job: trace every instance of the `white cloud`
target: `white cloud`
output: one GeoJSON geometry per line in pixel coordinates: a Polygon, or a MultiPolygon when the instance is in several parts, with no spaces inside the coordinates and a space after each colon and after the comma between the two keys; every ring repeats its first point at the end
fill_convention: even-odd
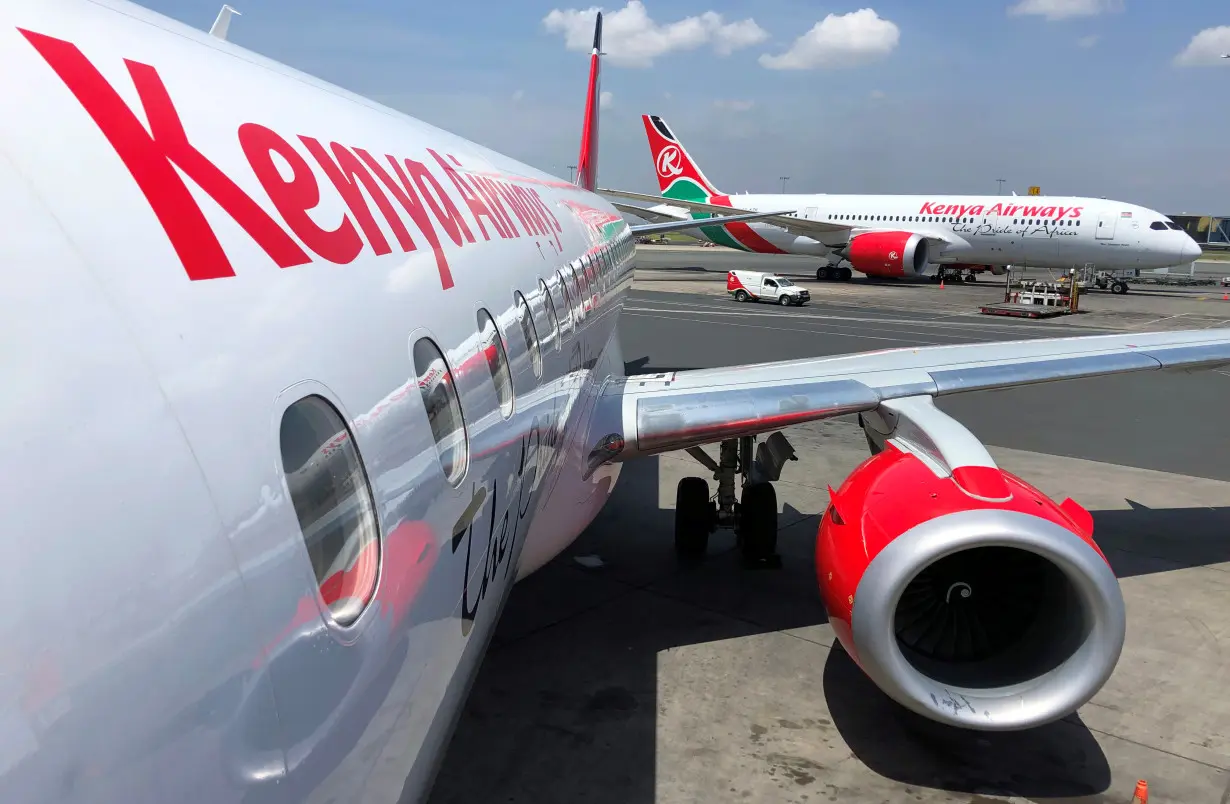
{"type": "Polygon", "coordinates": [[[714,101],[715,108],[725,111],[742,112],[752,109],[754,105],[754,101],[748,100],[730,100],[720,99],[714,101]]]}
{"type": "MultiPolygon", "coordinates": [[[[750,18],[728,24],[718,12],[709,11],[671,23],[659,24],[650,18],[642,0],[629,0],[624,8],[604,14],[602,47],[608,62],[614,65],[639,68],[652,67],[654,59],[676,51],[692,50],[709,44],[717,54],[724,56],[767,40],[770,35],[750,18]]],[[[599,7],[584,9],[552,10],[542,21],[547,32],[564,34],[567,49],[588,52],[592,49],[594,22],[599,7]]]]}
{"type": "Polygon", "coordinates": [[[513,102],[518,102],[522,100],[525,95],[525,91],[522,89],[518,89],[513,93],[512,98],[513,102]]]}
{"type": "Polygon", "coordinates": [[[1077,42],[1078,46],[1082,48],[1090,48],[1097,44],[1100,39],[1100,35],[1091,35],[1080,38],[1077,42]]]}
{"type": "Polygon", "coordinates": [[[785,53],[775,56],[764,54],[759,59],[761,65],[770,69],[802,69],[852,67],[885,57],[897,47],[901,32],[894,22],[883,19],[870,7],[843,15],[829,14],[809,31],[798,38],[785,53]]]}
{"type": "Polygon", "coordinates": [[[1042,16],[1049,21],[1054,21],[1077,17],[1095,16],[1105,12],[1122,10],[1122,0],[1021,0],[1007,10],[1010,15],[1033,15],[1042,16]]]}
{"type": "Polygon", "coordinates": [[[1219,64],[1228,63],[1221,57],[1230,52],[1230,26],[1219,26],[1205,29],[1196,34],[1184,50],[1175,57],[1175,63],[1182,66],[1189,66],[1219,64]]]}
{"type": "Polygon", "coordinates": [[[601,91],[599,97],[599,108],[601,109],[610,107],[613,103],[613,93],[606,91],[601,91]]]}
{"type": "Polygon", "coordinates": [[[870,92],[870,98],[878,100],[886,97],[886,93],[881,90],[877,89],[870,92]]]}

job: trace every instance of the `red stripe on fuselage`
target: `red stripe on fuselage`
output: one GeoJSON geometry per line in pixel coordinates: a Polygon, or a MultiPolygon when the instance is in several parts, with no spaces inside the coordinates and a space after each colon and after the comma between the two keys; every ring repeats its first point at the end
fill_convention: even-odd
{"type": "MultiPolygon", "coordinates": [[[[787,252],[777,247],[759,235],[745,222],[726,224],[724,228],[740,243],[754,252],[774,254],[786,254],[787,252]]],[[[716,195],[710,198],[710,203],[722,206],[733,207],[729,197],[716,195]]]]}

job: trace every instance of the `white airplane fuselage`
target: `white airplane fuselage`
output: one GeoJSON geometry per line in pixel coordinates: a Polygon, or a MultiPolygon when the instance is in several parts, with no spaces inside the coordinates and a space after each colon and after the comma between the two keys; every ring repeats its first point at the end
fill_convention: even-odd
{"type": "MultiPolygon", "coordinates": [[[[727,227],[715,232],[708,228],[690,233],[701,239],[759,253],[780,253],[825,256],[863,232],[907,231],[947,241],[941,258],[933,262],[981,265],[1017,265],[1061,269],[1090,263],[1107,270],[1168,267],[1192,261],[1200,255],[1199,245],[1184,231],[1165,226],[1168,217],[1142,206],[1102,199],[1050,196],[1028,197],[900,195],[750,194],[728,196],[731,207],[756,211],[795,210],[797,217],[852,225],[851,233],[838,232],[823,241],[794,234],[767,223],[749,222],[732,231],[727,227]],[[1150,228],[1160,222],[1163,228],[1150,228]]],[[[678,212],[684,211],[667,203],[651,209],[678,212]]]]}
{"type": "Polygon", "coordinates": [[[0,682],[0,801],[68,801],[76,784],[93,802],[180,801],[327,800],[392,802],[424,791],[511,585],[562,551],[602,508],[620,472],[618,463],[587,474],[583,435],[599,382],[624,370],[614,323],[631,279],[633,248],[626,224],[604,199],[477,145],[126,2],[27,1],[0,8],[0,72],[21,79],[0,81],[0,264],[5,268],[5,449],[0,455],[6,563],[0,682]],[[380,575],[335,573],[329,595],[314,568],[289,490],[323,484],[318,553],[358,515],[380,533],[380,575]],[[350,426],[305,459],[303,472],[286,471],[287,410],[305,397],[318,397],[350,426]],[[420,389],[452,384],[460,398],[466,466],[447,478],[420,389]],[[511,376],[511,405],[498,396],[476,316],[484,309],[496,320],[511,376]],[[428,337],[446,357],[452,380],[416,370],[416,343],[428,337]],[[358,618],[340,627],[326,605],[339,588],[358,600],[358,618]],[[338,461],[349,441],[364,469],[338,485],[338,461]],[[522,295],[531,310],[540,357],[535,358],[516,311],[522,295]]]}

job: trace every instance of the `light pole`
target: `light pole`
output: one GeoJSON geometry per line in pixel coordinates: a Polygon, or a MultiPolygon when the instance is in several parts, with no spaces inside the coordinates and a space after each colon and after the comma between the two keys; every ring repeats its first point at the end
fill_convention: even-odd
{"type": "Polygon", "coordinates": [[[785,189],[786,183],[790,177],[788,176],[781,176],[779,178],[782,183],[782,193],[785,194],[785,189]]]}
{"type": "Polygon", "coordinates": [[[1002,196],[1002,186],[1005,181],[1005,179],[1000,178],[995,180],[998,182],[998,194],[1002,196]]]}
{"type": "Polygon", "coordinates": [[[574,183],[575,179],[575,173],[577,166],[575,165],[568,165],[570,172],[570,183],[574,183]]]}

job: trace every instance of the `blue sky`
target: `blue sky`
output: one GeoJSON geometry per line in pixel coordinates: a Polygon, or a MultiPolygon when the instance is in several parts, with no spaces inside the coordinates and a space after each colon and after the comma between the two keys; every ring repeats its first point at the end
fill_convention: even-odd
{"type": "MultiPolygon", "coordinates": [[[[602,6],[609,19],[602,89],[612,94],[602,120],[600,183],[605,186],[657,191],[639,114],[662,114],[717,186],[727,192],[775,192],[788,174],[788,189],[803,192],[994,193],[997,177],[1022,194],[1033,183],[1048,193],[1105,196],[1177,212],[1230,213],[1230,60],[1217,59],[1215,51],[1230,52],[1230,4],[1208,0],[962,0],[817,3],[798,0],[645,0],[637,20],[622,0],[602,6]],[[830,14],[824,35],[795,57],[777,58],[830,14]],[[684,30],[664,27],[708,12],[722,15],[684,30]],[[612,33],[612,13],[623,13],[620,34],[612,33]],[[1187,64],[1175,61],[1192,44],[1187,64]]],[[[243,14],[232,21],[230,40],[564,177],[576,159],[588,58],[584,47],[569,50],[563,24],[550,31],[544,21],[554,9],[573,22],[574,38],[588,40],[588,21],[566,12],[590,9],[588,1],[412,4],[390,0],[231,0],[243,14]]],[[[211,25],[221,0],[143,0],[142,4],[202,29],[211,25]]]]}

